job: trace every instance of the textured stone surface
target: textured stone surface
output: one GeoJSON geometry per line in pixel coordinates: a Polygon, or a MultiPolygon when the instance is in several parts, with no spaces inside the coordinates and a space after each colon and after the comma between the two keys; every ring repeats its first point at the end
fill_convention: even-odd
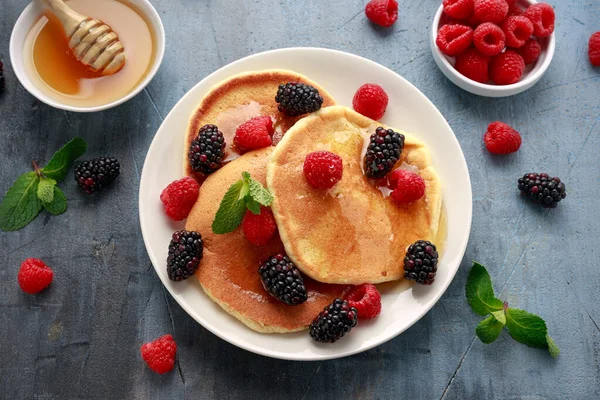
{"type": "Polygon", "coordinates": [[[56,218],[43,213],[22,231],[0,234],[0,399],[124,399],[366,398],[455,399],[600,399],[600,347],[599,266],[600,149],[600,69],[590,67],[586,53],[588,36],[600,29],[600,3],[592,0],[552,1],[557,11],[557,51],[552,65],[541,81],[526,93],[506,99],[486,99],[466,93],[449,82],[437,68],[430,54],[427,33],[439,0],[414,1],[400,0],[400,18],[392,29],[384,30],[371,26],[363,15],[364,0],[299,1],[249,0],[153,0],[166,26],[167,48],[162,68],[147,89],[129,102],[113,110],[87,115],[58,111],[36,101],[15,80],[8,56],[10,30],[27,2],[20,0],[3,0],[0,12],[0,57],[5,62],[7,90],[0,98],[0,192],[4,193],[19,174],[28,170],[32,157],[46,162],[55,149],[77,134],[89,142],[88,156],[113,155],[120,159],[124,169],[116,185],[99,197],[84,197],[70,178],[62,185],[70,203],[68,213],[56,218]],[[340,360],[310,363],[278,361],[251,354],[219,339],[192,320],[166,292],[152,268],[140,235],[137,210],[139,175],[147,148],[165,115],[188,89],[215,69],[244,56],[269,49],[293,46],[316,46],[334,48],[365,56],[395,70],[422,90],[448,119],[464,150],[473,183],[474,215],[471,239],[462,266],[446,294],[426,316],[401,336],[371,351],[340,360]],[[556,361],[544,352],[515,343],[505,332],[495,344],[484,345],[475,338],[474,329],[479,319],[468,307],[463,293],[466,277],[472,259],[487,265],[503,300],[543,316],[562,353],[556,361]],[[513,189],[517,177],[531,170],[546,171],[565,180],[570,195],[556,210],[545,211],[520,200],[513,189]],[[171,332],[179,345],[177,370],[162,377],[149,371],[138,356],[141,343],[171,332]],[[502,120],[518,128],[525,141],[518,154],[502,158],[489,156],[480,138],[491,120],[502,120]],[[22,294],[15,280],[20,262],[28,256],[41,257],[56,270],[55,281],[49,290],[34,296],[22,294]]]}

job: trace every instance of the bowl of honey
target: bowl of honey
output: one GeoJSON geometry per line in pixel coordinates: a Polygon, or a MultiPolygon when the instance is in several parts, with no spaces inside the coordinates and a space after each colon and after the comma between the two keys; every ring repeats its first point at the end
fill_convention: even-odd
{"type": "Polygon", "coordinates": [[[164,29],[159,15],[148,0],[66,0],[66,4],[77,12],[105,22],[119,37],[124,47],[126,62],[122,69],[111,75],[103,75],[82,64],[75,56],[69,47],[67,37],[60,22],[40,0],[34,0],[22,13],[15,24],[10,41],[10,57],[15,74],[21,83],[30,93],[41,101],[53,107],[74,112],[94,112],[114,107],[130,99],[144,89],[158,71],[164,55],[165,41],[164,29]]]}

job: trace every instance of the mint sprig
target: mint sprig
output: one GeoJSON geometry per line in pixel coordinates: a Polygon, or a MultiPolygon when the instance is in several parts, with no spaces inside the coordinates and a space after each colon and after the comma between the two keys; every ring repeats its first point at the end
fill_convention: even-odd
{"type": "Polygon", "coordinates": [[[498,338],[505,325],[510,335],[514,340],[532,347],[547,349],[552,357],[556,358],[560,352],[558,347],[548,334],[546,323],[541,317],[522,310],[508,307],[508,303],[503,302],[495,297],[490,276],[483,265],[475,262],[468,276],[466,287],[466,294],[467,300],[474,312],[482,316],[490,315],[480,322],[476,328],[476,334],[483,343],[492,343],[498,338]]]}
{"type": "Polygon", "coordinates": [[[271,206],[273,197],[269,190],[263,187],[261,183],[253,179],[248,172],[242,172],[242,179],[232,184],[224,196],[221,202],[212,225],[213,232],[217,234],[224,234],[234,231],[241,223],[248,208],[253,214],[260,214],[260,206],[271,206]]]}

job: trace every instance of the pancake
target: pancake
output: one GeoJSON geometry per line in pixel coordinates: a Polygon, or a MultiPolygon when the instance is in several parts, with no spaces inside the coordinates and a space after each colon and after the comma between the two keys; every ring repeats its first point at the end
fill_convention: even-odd
{"type": "Polygon", "coordinates": [[[369,137],[380,124],[341,105],[323,109],[299,121],[287,133],[276,148],[268,166],[267,183],[274,197],[272,208],[287,254],[302,272],[320,282],[343,284],[378,283],[403,278],[403,260],[408,245],[420,239],[435,241],[438,229],[442,204],[441,182],[432,165],[430,153],[423,143],[411,135],[395,129],[406,136],[404,149],[396,167],[411,169],[419,173],[426,182],[426,196],[415,203],[399,206],[393,202],[387,189],[380,189],[365,177],[362,170],[364,154],[369,137]],[[339,155],[343,161],[343,178],[330,190],[315,189],[308,184],[303,173],[303,163],[307,154],[319,150],[327,150],[339,155]]]}
{"type": "Polygon", "coordinates": [[[233,232],[221,235],[213,234],[211,226],[221,200],[231,184],[240,179],[243,171],[249,172],[253,178],[265,185],[266,175],[266,166],[274,148],[271,147],[247,153],[210,175],[200,188],[198,200],[187,219],[186,229],[200,232],[203,236],[204,254],[197,271],[196,276],[207,295],[229,313],[254,330],[267,333],[278,332],[291,332],[305,329],[326,305],[332,302],[334,298],[343,296],[347,286],[322,284],[305,277],[305,283],[308,293],[308,299],[305,303],[295,306],[286,305],[269,295],[262,286],[258,271],[261,261],[277,253],[284,253],[284,247],[277,233],[266,246],[255,246],[246,240],[240,227],[233,232]]]}
{"type": "Polygon", "coordinates": [[[279,85],[288,82],[299,82],[311,85],[317,89],[324,100],[322,107],[335,105],[335,101],[327,91],[306,77],[295,72],[283,70],[266,70],[240,74],[226,80],[213,87],[200,103],[191,116],[185,138],[183,165],[184,176],[194,176],[201,182],[204,178],[203,174],[195,173],[190,167],[187,155],[191,142],[197,135],[200,128],[206,124],[214,124],[223,132],[227,146],[226,160],[230,160],[235,158],[239,155],[231,148],[237,127],[253,117],[267,115],[273,119],[276,132],[273,137],[275,145],[285,132],[303,116],[289,117],[278,111],[275,98],[279,85]]]}

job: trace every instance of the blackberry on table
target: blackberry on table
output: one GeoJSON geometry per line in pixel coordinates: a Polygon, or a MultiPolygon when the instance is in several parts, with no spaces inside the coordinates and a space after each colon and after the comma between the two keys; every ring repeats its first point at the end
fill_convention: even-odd
{"type": "Polygon", "coordinates": [[[314,112],[320,109],[323,103],[323,99],[316,88],[302,83],[290,82],[279,86],[275,101],[279,103],[278,110],[289,116],[296,116],[309,113],[314,112]]]}
{"type": "Polygon", "coordinates": [[[378,127],[375,133],[370,136],[370,141],[364,159],[364,167],[367,177],[375,179],[383,178],[386,174],[390,172],[400,157],[401,152],[404,147],[405,136],[390,129],[385,129],[382,127],[378,127]]]}
{"type": "Polygon", "coordinates": [[[200,233],[186,230],[176,232],[172,235],[172,239],[169,245],[167,261],[167,271],[169,279],[176,281],[180,281],[188,278],[194,274],[198,267],[199,263],[203,256],[203,241],[200,233]]]}
{"type": "Polygon", "coordinates": [[[224,136],[217,126],[211,124],[207,124],[200,129],[196,138],[191,143],[188,153],[188,159],[193,170],[205,174],[210,174],[221,167],[224,157],[226,144],[224,136]]]}
{"type": "Polygon", "coordinates": [[[120,165],[117,159],[113,157],[101,157],[79,163],[76,167],[74,173],[74,179],[78,184],[86,193],[91,194],[101,190],[116,179],[120,173],[120,165]]]}
{"type": "Polygon", "coordinates": [[[408,249],[404,261],[405,279],[415,281],[419,284],[426,285],[431,285],[434,281],[436,275],[438,260],[438,253],[435,245],[428,241],[420,240],[413,243],[408,249]]]}
{"type": "Polygon", "coordinates": [[[0,63],[0,93],[2,93],[4,91],[5,87],[5,79],[4,75],[3,64],[1,60],[0,63]]]}
{"type": "Polygon", "coordinates": [[[518,188],[524,196],[525,194],[534,201],[546,208],[555,208],[560,201],[566,197],[566,188],[559,178],[555,177],[551,178],[548,174],[544,173],[539,174],[535,173],[528,173],[518,180],[518,188]]]}
{"type": "Polygon", "coordinates": [[[296,266],[285,255],[278,254],[271,257],[259,267],[259,272],[263,286],[272,296],[289,305],[297,305],[307,301],[307,293],[302,276],[296,266]]]}
{"type": "Polygon", "coordinates": [[[350,306],[348,301],[336,298],[333,302],[324,308],[324,309],[311,324],[309,330],[310,336],[316,341],[324,343],[333,343],[341,338],[358,324],[358,312],[356,308],[350,306]]]}

